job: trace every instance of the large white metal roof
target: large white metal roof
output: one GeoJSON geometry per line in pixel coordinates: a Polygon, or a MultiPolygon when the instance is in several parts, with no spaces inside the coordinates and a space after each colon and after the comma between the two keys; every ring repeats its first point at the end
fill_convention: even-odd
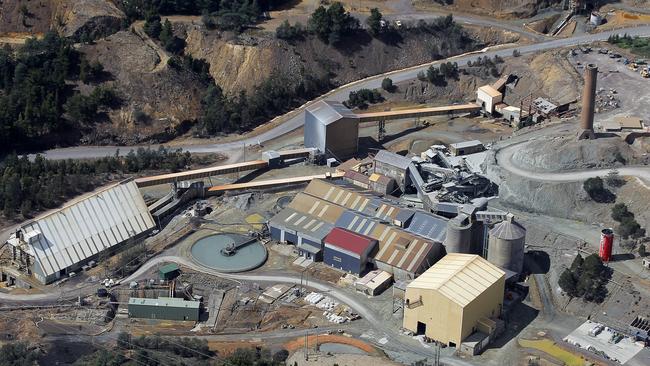
{"type": "Polygon", "coordinates": [[[334,101],[319,101],[308,107],[307,106],[307,110],[318,119],[323,125],[328,125],[344,117],[349,118],[357,118],[359,117],[348,108],[340,102],[334,101]]]}
{"type": "Polygon", "coordinates": [[[496,282],[505,277],[505,272],[481,257],[477,255],[469,254],[453,253],[448,254],[426,271],[408,285],[408,288],[413,288],[429,290],[435,290],[459,305],[463,308],[470,303],[488,288],[496,282]]]}
{"type": "MultiPolygon", "coordinates": [[[[28,249],[40,266],[46,277],[80,262],[102,251],[155,227],[155,223],[134,181],[127,181],[116,184],[56,211],[21,226],[25,241],[28,245],[28,249]]],[[[17,239],[12,238],[14,245],[17,239]]]]}

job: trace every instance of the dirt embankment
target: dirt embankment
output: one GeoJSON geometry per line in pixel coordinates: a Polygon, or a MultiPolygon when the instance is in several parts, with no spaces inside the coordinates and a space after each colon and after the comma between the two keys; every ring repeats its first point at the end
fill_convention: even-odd
{"type": "Polygon", "coordinates": [[[94,39],[111,34],[119,30],[125,15],[110,0],[43,0],[33,1],[15,0],[5,0],[0,2],[0,35],[39,35],[53,29],[68,37],[72,37],[77,40],[84,34],[94,39]]]}
{"type": "Polygon", "coordinates": [[[57,5],[54,12],[54,17],[53,28],[57,29],[62,35],[78,40],[85,38],[91,39],[95,39],[112,34],[119,30],[126,16],[121,10],[117,8],[113,2],[106,0],[53,0],[57,5]]]}
{"type": "Polygon", "coordinates": [[[462,12],[475,13],[503,18],[527,18],[536,14],[539,10],[563,4],[564,0],[452,0],[450,5],[440,6],[441,1],[437,0],[416,0],[416,6],[425,7],[441,7],[462,12]]]}
{"type": "MultiPolygon", "coordinates": [[[[206,88],[194,73],[183,71],[178,71],[165,65],[159,70],[160,57],[143,39],[129,30],[124,30],[100,40],[91,45],[84,45],[79,48],[89,60],[101,62],[108,76],[107,84],[115,89],[123,100],[122,106],[117,110],[110,112],[110,122],[97,124],[95,133],[87,135],[85,143],[108,143],[131,144],[147,141],[164,141],[184,131],[188,122],[197,118],[200,113],[200,101],[206,88]]],[[[80,86],[82,91],[88,87],[80,86]]]]}
{"type": "Polygon", "coordinates": [[[55,5],[52,0],[25,1],[14,0],[5,0],[0,2],[0,34],[32,34],[36,35],[44,33],[49,30],[52,22],[52,16],[55,5]]]}
{"type": "Polygon", "coordinates": [[[491,173],[501,178],[497,180],[499,187],[499,201],[505,206],[514,208],[523,211],[580,221],[590,224],[594,222],[615,228],[618,224],[611,219],[611,210],[614,205],[623,201],[634,214],[637,220],[644,229],[650,227],[650,205],[647,201],[637,199],[647,195],[648,189],[635,178],[629,178],[624,186],[617,188],[606,184],[606,188],[616,195],[615,203],[597,203],[590,198],[583,187],[583,182],[558,183],[534,181],[508,173],[497,167],[491,167],[491,173]]]}
{"type": "Polygon", "coordinates": [[[647,152],[636,151],[620,137],[602,138],[596,142],[589,140],[576,140],[575,136],[538,138],[522,145],[512,159],[515,164],[525,169],[546,172],[554,172],[558,171],[621,167],[625,164],[637,164],[642,162],[642,154],[647,152]]]}
{"type": "Polygon", "coordinates": [[[196,58],[205,59],[210,65],[210,72],[216,82],[227,92],[235,92],[241,89],[251,91],[274,72],[278,72],[298,80],[307,74],[318,76],[327,73],[333,76],[333,84],[344,84],[364,77],[428,62],[438,57],[445,57],[503,41],[513,42],[519,39],[517,35],[498,31],[480,32],[476,30],[468,32],[464,45],[455,38],[422,31],[406,31],[390,40],[379,40],[363,34],[339,48],[326,44],[314,37],[308,37],[302,41],[291,43],[276,39],[271,36],[230,38],[218,32],[206,31],[203,27],[191,26],[187,28],[187,43],[186,52],[196,58]]]}

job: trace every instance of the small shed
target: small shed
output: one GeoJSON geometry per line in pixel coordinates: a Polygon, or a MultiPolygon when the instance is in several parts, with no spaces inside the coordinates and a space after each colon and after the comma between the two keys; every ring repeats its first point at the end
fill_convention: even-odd
{"type": "Polygon", "coordinates": [[[330,266],[359,275],[365,270],[368,258],[377,245],[377,240],[342,228],[333,228],[324,241],[325,243],[323,257],[323,261],[330,266]]]}
{"type": "Polygon", "coordinates": [[[170,263],[160,267],[159,272],[160,279],[165,280],[171,280],[179,276],[180,274],[180,269],[178,265],[174,263],[170,263]]]}
{"type": "Polygon", "coordinates": [[[484,151],[485,149],[484,145],[478,140],[473,140],[469,141],[466,141],[455,143],[449,145],[449,149],[452,156],[458,156],[472,154],[484,151]]]}
{"type": "Polygon", "coordinates": [[[380,294],[391,285],[392,281],[392,275],[385,271],[377,269],[369,272],[363,277],[354,283],[355,290],[370,296],[375,296],[380,294]]]}

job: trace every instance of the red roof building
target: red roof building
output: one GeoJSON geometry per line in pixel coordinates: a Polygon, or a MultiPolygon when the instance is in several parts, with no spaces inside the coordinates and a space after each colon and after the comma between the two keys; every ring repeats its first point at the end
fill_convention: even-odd
{"type": "Polygon", "coordinates": [[[367,259],[372,251],[377,245],[377,240],[342,228],[333,228],[324,240],[325,245],[323,261],[328,265],[350,272],[360,274],[365,270],[367,263],[367,259]]]}

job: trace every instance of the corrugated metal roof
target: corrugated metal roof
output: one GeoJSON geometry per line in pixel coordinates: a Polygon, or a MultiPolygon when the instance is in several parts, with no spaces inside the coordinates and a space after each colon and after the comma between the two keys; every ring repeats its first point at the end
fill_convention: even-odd
{"type": "Polygon", "coordinates": [[[344,117],[351,118],[357,118],[357,115],[344,105],[340,102],[332,101],[319,101],[308,107],[307,106],[307,110],[322,123],[326,125],[330,124],[344,117]]]}
{"type": "Polygon", "coordinates": [[[159,306],[160,307],[187,308],[197,309],[201,306],[199,301],[189,301],[179,298],[161,297],[156,299],[146,298],[133,298],[133,297],[129,299],[129,305],[159,306]]]}
{"type": "Polygon", "coordinates": [[[376,240],[367,236],[359,234],[355,232],[340,228],[333,228],[325,239],[325,244],[334,246],[362,256],[368,249],[376,244],[376,240]]]}
{"type": "Polygon", "coordinates": [[[321,243],[334,226],[318,218],[287,207],[274,216],[269,222],[274,226],[279,227],[283,227],[289,230],[299,232],[301,236],[321,243]]]}
{"type": "Polygon", "coordinates": [[[470,303],[488,288],[505,276],[505,272],[500,269],[486,260],[477,255],[456,253],[448,254],[426,271],[408,285],[409,288],[414,288],[439,291],[443,295],[459,305],[463,307],[470,303]]]}
{"type": "Polygon", "coordinates": [[[22,226],[21,230],[26,234],[36,234],[30,242],[29,247],[45,276],[49,276],[78,263],[100,252],[125,241],[154,227],[155,223],[134,181],[125,181],[117,184],[22,226]]]}
{"type": "Polygon", "coordinates": [[[406,230],[428,239],[441,243],[444,241],[446,235],[447,225],[447,220],[443,218],[420,212],[416,212],[406,230]]]}
{"type": "Polygon", "coordinates": [[[326,180],[314,179],[306,188],[304,192],[310,195],[330,202],[354,211],[360,212],[368,216],[375,217],[381,220],[391,221],[397,214],[400,208],[398,203],[379,196],[372,192],[344,182],[335,182],[326,180]]]}
{"type": "Polygon", "coordinates": [[[396,167],[403,170],[406,170],[411,162],[411,159],[408,158],[395,153],[390,152],[385,150],[380,150],[375,156],[375,161],[396,167]]]}
{"type": "Polygon", "coordinates": [[[512,222],[508,220],[506,220],[497,224],[489,231],[489,235],[496,237],[500,239],[511,240],[515,240],[519,239],[524,238],[526,234],[526,230],[516,222],[512,222]]]}
{"type": "Polygon", "coordinates": [[[342,215],[345,210],[343,207],[310,195],[303,193],[298,193],[288,206],[289,207],[297,211],[308,214],[320,220],[333,224],[342,215]]]}

